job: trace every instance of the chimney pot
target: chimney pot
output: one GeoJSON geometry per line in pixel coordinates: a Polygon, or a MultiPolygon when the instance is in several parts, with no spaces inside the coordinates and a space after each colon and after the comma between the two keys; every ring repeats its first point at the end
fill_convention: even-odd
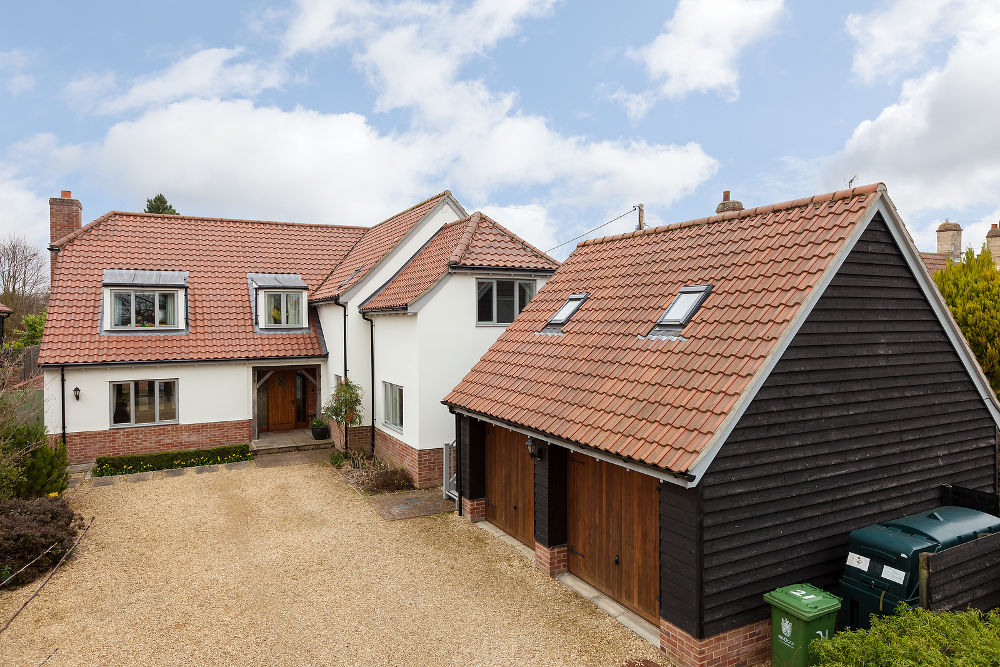
{"type": "Polygon", "coordinates": [[[992,229],[998,229],[998,223],[993,223],[992,225],[992,229]]]}
{"type": "Polygon", "coordinates": [[[72,198],[72,194],[70,190],[62,190],[61,193],[61,198],[66,199],[70,199],[72,198]]]}
{"type": "Polygon", "coordinates": [[[723,200],[717,206],[715,212],[719,214],[730,211],[740,211],[744,209],[742,202],[735,200],[731,200],[730,195],[732,194],[727,190],[723,192],[723,200]]]}
{"type": "Polygon", "coordinates": [[[730,191],[726,190],[727,191],[723,191],[723,197],[722,202],[726,202],[730,201],[730,191]]]}

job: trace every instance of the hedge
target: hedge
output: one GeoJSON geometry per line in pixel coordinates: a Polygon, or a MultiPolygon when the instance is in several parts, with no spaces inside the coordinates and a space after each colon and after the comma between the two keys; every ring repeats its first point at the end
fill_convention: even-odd
{"type": "Polygon", "coordinates": [[[181,468],[252,460],[253,456],[249,448],[249,444],[228,445],[206,449],[198,449],[127,455],[98,457],[92,475],[96,477],[169,469],[181,468]]]}
{"type": "Polygon", "coordinates": [[[809,647],[818,660],[815,664],[825,667],[894,667],[907,665],[960,666],[1000,665],[1000,614],[996,610],[986,613],[973,610],[960,612],[936,611],[900,606],[894,615],[883,617],[873,617],[870,629],[839,632],[828,641],[814,640],[809,647]]]}

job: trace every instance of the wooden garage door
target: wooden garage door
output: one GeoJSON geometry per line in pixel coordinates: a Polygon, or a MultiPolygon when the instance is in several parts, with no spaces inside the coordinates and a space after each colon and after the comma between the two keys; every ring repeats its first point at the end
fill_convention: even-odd
{"type": "Polygon", "coordinates": [[[527,545],[534,548],[534,475],[533,462],[524,446],[527,436],[498,427],[488,426],[486,436],[486,516],[489,521],[527,545]]]}
{"type": "Polygon", "coordinates": [[[568,563],[569,571],[653,623],[658,623],[659,612],[657,599],[659,591],[658,479],[575,453],[569,457],[568,539],[570,547],[568,563]]]}

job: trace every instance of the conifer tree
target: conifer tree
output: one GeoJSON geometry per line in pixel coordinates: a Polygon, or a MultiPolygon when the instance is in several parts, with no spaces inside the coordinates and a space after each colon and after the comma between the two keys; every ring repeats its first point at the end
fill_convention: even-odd
{"type": "Polygon", "coordinates": [[[158,193],[157,195],[147,201],[145,212],[150,213],[161,214],[178,215],[178,212],[168,202],[166,198],[162,193],[158,193]]]}
{"type": "Polygon", "coordinates": [[[944,299],[995,392],[1000,393],[1000,271],[995,266],[989,250],[984,246],[977,255],[971,248],[967,250],[961,262],[949,262],[948,266],[934,274],[933,278],[944,299]]]}

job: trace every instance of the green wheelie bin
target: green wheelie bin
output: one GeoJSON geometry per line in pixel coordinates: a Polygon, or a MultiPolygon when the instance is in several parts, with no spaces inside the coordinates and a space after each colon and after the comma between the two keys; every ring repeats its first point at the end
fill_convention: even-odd
{"type": "Polygon", "coordinates": [[[764,599],[772,608],[772,667],[804,667],[815,663],[808,649],[810,641],[817,638],[828,639],[835,629],[836,617],[841,605],[841,599],[809,584],[796,584],[779,588],[764,595],[764,599]]]}

